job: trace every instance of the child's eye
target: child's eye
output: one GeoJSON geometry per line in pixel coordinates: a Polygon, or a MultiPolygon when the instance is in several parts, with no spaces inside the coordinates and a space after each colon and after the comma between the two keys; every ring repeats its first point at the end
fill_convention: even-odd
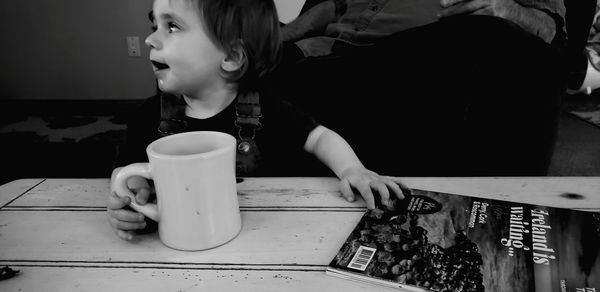
{"type": "Polygon", "coordinates": [[[152,29],[153,32],[156,32],[157,30],[157,26],[156,25],[152,25],[151,29],[152,29]]]}
{"type": "Polygon", "coordinates": [[[180,27],[176,24],[173,22],[168,22],[167,26],[168,28],[169,33],[172,33],[180,31],[180,27]]]}

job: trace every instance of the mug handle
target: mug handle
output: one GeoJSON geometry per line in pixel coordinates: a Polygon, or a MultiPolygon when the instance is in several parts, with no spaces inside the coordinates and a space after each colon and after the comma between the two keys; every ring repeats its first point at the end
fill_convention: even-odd
{"type": "Polygon", "coordinates": [[[136,203],[135,196],[128,187],[127,184],[128,179],[133,176],[141,176],[148,179],[152,179],[149,163],[133,163],[122,168],[115,176],[113,183],[113,189],[117,195],[122,197],[126,196],[130,197],[131,201],[130,205],[133,209],[158,222],[158,206],[154,203],[149,203],[142,205],[136,203]]]}

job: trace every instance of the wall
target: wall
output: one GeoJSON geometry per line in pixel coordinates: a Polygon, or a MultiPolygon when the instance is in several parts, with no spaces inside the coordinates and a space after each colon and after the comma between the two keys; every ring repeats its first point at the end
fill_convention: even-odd
{"type": "Polygon", "coordinates": [[[145,98],[155,93],[155,82],[148,59],[148,50],[142,42],[151,31],[147,13],[151,10],[152,0],[36,0],[34,1],[0,1],[0,25],[3,29],[0,48],[0,79],[1,99],[12,100],[91,100],[112,99],[121,100],[145,98]],[[128,57],[126,36],[139,36],[142,49],[141,57],[128,57]]]}
{"type": "Polygon", "coordinates": [[[274,0],[275,5],[277,10],[280,22],[287,24],[288,23],[296,18],[299,14],[302,8],[306,1],[307,0],[274,0]]]}

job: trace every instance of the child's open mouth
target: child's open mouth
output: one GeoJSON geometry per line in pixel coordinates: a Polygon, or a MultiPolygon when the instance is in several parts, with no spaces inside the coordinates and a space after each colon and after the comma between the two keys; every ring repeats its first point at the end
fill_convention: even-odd
{"type": "Polygon", "coordinates": [[[155,61],[151,61],[152,64],[156,71],[159,71],[164,69],[168,69],[170,67],[166,64],[155,61]]]}

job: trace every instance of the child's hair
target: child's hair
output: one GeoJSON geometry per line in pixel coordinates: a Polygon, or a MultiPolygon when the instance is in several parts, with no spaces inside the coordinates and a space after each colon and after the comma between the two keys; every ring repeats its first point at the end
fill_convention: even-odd
{"type": "Polygon", "coordinates": [[[219,45],[229,54],[240,53],[240,48],[245,57],[245,61],[240,70],[225,77],[230,80],[239,82],[239,91],[246,92],[255,90],[258,81],[264,74],[273,69],[279,62],[281,51],[281,46],[278,15],[273,0],[190,0],[196,4],[208,32],[214,39],[215,43],[219,45]]]}

